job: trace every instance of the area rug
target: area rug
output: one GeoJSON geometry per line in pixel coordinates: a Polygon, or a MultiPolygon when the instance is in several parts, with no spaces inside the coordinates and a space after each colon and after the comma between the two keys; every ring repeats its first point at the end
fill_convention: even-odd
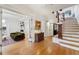
{"type": "Polygon", "coordinates": [[[10,38],[6,38],[6,40],[2,40],[2,46],[5,46],[15,43],[15,41],[9,37],[10,38]]]}

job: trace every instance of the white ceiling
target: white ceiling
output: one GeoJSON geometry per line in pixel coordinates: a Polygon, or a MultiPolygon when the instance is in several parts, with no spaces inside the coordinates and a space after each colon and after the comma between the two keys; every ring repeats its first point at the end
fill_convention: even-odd
{"type": "Polygon", "coordinates": [[[18,13],[24,14],[25,15],[38,16],[47,16],[52,15],[52,11],[53,11],[66,8],[72,6],[74,4],[3,4],[5,5],[0,5],[2,7],[6,9],[14,11],[18,13]]]}

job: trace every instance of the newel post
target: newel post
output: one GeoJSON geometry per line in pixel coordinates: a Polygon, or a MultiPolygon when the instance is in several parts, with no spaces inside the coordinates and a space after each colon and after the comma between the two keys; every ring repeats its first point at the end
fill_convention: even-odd
{"type": "Polygon", "coordinates": [[[58,24],[58,38],[61,39],[62,39],[62,24],[58,24]]]}

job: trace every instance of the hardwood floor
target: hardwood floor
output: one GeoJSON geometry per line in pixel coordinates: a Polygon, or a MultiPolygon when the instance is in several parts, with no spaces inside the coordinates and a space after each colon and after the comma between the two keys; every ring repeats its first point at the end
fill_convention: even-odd
{"type": "Polygon", "coordinates": [[[52,42],[52,38],[51,37],[47,37],[46,39],[45,37],[45,40],[38,43],[32,43],[27,41],[27,39],[24,40],[10,45],[3,47],[2,48],[3,55],[79,55],[79,51],[76,51],[71,49],[65,48],[59,45],[52,42]]]}

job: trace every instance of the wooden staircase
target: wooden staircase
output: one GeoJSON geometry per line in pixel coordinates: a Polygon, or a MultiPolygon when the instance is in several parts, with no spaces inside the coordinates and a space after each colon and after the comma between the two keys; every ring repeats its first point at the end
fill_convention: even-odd
{"type": "Polygon", "coordinates": [[[66,18],[64,22],[63,23],[63,29],[62,36],[63,34],[63,39],[59,39],[59,44],[62,46],[76,50],[78,50],[79,52],[79,24],[78,24],[76,19],[72,17],[73,18],[66,18]]]}

